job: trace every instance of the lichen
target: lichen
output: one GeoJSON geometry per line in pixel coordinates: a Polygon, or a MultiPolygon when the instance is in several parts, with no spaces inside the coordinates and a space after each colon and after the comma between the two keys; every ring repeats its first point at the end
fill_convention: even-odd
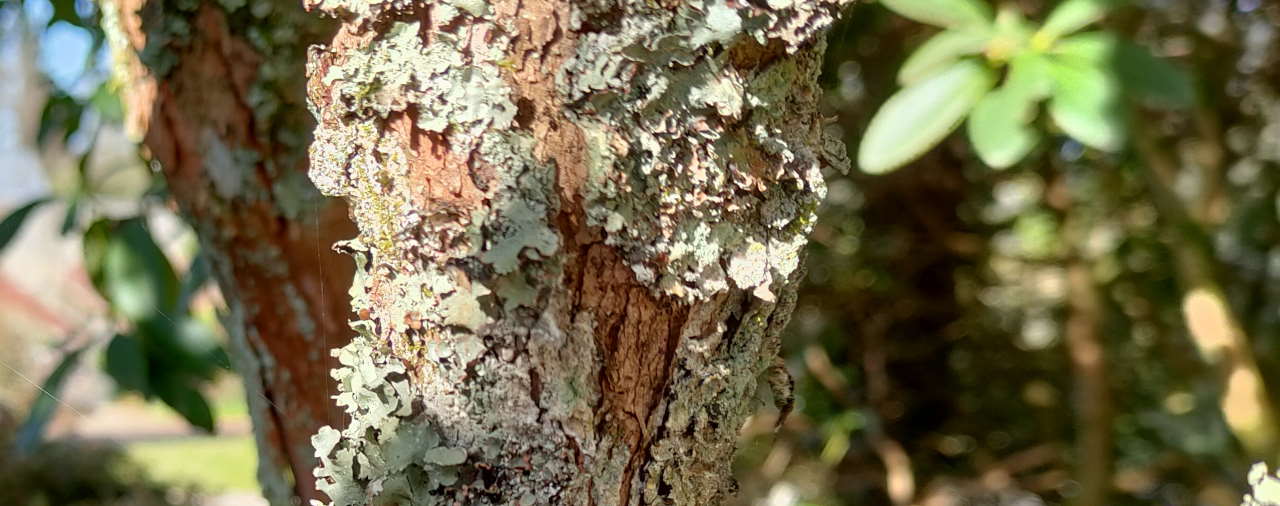
{"type": "Polygon", "coordinates": [[[617,29],[590,33],[558,76],[563,94],[585,105],[571,113],[590,143],[592,171],[586,191],[590,223],[607,231],[607,242],[623,250],[638,277],[655,280],[654,288],[694,303],[726,290],[724,269],[736,269],[729,277],[764,300],[772,299],[774,278],[784,279],[795,269],[797,254],[813,223],[816,205],[825,196],[822,168],[846,169],[843,150],[813,150],[830,142],[814,117],[794,112],[814,110],[819,91],[814,83],[821,49],[801,51],[832,19],[834,2],[772,3],[773,9],[710,0],[692,3],[674,12],[627,3],[617,29]],[[735,66],[732,51],[708,50],[708,46],[768,45],[776,41],[793,55],[749,67],[735,66]],[[742,114],[749,104],[752,114],[742,114]]]}
{"type": "Polygon", "coordinates": [[[532,45],[529,14],[537,2],[450,0],[439,2],[316,0],[311,4],[346,24],[329,49],[314,51],[309,66],[311,104],[319,120],[310,175],[322,193],[347,198],[361,235],[339,247],[357,258],[358,275],[351,292],[359,337],[340,351],[340,399],[351,418],[350,426],[318,433],[319,477],[334,503],[596,504],[719,503],[732,488],[728,460],[759,381],[777,356],[777,339],[794,303],[802,247],[825,189],[822,171],[844,169],[843,147],[826,135],[816,109],[822,44],[814,39],[845,1],[751,3],[702,0],[665,7],[656,2],[579,1],[553,15],[545,46],[532,45]],[[422,451],[389,467],[384,456],[402,437],[422,451]],[[572,147],[551,147],[566,130],[572,147]],[[543,79],[545,89],[523,81],[543,79]]]}
{"type": "Polygon", "coordinates": [[[456,484],[459,478],[455,467],[467,461],[468,453],[465,449],[441,445],[440,433],[412,407],[412,399],[416,398],[403,365],[396,360],[376,352],[361,335],[353,343],[333,352],[343,367],[335,370],[334,377],[340,384],[337,402],[350,417],[351,423],[341,431],[325,426],[311,439],[320,465],[315,472],[319,488],[338,506],[362,506],[372,504],[400,504],[425,505],[445,504],[440,499],[422,492],[456,484]]]}
{"type": "MultiPolygon", "coordinates": [[[[526,261],[550,259],[559,247],[559,239],[547,222],[557,203],[551,190],[554,173],[530,154],[535,141],[527,132],[511,131],[517,109],[501,66],[510,38],[482,2],[458,1],[421,5],[324,1],[315,5],[357,27],[389,22],[388,27],[332,59],[313,79],[312,101],[321,120],[312,151],[311,177],[325,194],[348,197],[362,237],[340,247],[359,258],[352,306],[363,318],[352,325],[364,335],[339,351],[344,367],[334,372],[340,380],[340,402],[347,406],[353,423],[339,432],[329,428],[316,437],[323,464],[315,471],[335,505],[400,501],[405,504],[472,503],[500,495],[465,458],[469,454],[494,467],[538,469],[536,473],[503,476],[505,484],[543,483],[541,495],[526,498],[545,505],[559,491],[550,486],[571,473],[566,460],[538,462],[547,455],[567,451],[556,429],[537,423],[537,401],[518,391],[467,396],[459,388],[483,392],[486,384],[530,381],[528,359],[515,359],[515,340],[531,328],[494,330],[503,314],[534,303],[537,294],[516,270],[526,261]],[[415,191],[414,148],[406,137],[442,144],[458,159],[492,168],[492,177],[470,182],[489,205],[460,200],[456,206],[427,207],[415,191]],[[405,465],[380,465],[386,444],[421,448],[405,465]],[[387,376],[401,380],[428,374],[433,380],[413,382],[412,392],[395,381],[370,394],[387,376]],[[433,400],[414,409],[388,401],[392,398],[433,400]],[[519,440],[489,438],[489,434],[527,434],[519,440]],[[372,473],[363,472],[365,459],[376,465],[372,473]],[[496,288],[504,303],[491,303],[496,288]],[[405,125],[412,126],[390,133],[393,124],[405,125]],[[501,335],[499,343],[482,336],[501,335]]],[[[447,155],[435,170],[455,170],[447,155]]]]}

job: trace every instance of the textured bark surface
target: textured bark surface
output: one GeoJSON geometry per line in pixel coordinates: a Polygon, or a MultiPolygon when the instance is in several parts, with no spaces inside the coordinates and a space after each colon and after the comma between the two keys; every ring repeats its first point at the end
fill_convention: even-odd
{"type": "MultiPolygon", "coordinates": [[[[742,1],[472,0],[415,1],[314,0],[308,5],[342,21],[333,43],[309,56],[309,98],[319,121],[311,154],[311,178],[325,194],[346,197],[360,236],[338,246],[356,258],[357,272],[352,292],[357,337],[337,353],[342,366],[334,372],[349,423],[315,435],[320,487],[337,504],[717,504],[735,489],[729,469],[739,429],[758,403],[757,387],[778,356],[778,335],[792,312],[802,248],[824,189],[822,170],[847,166],[842,145],[826,136],[817,109],[821,36],[845,1],[742,1]]],[[[779,397],[789,396],[784,382],[771,375],[779,397]]]]}
{"type": "Polygon", "coordinates": [[[229,311],[225,320],[238,370],[243,374],[260,454],[259,475],[268,498],[276,505],[317,497],[311,470],[316,466],[309,438],[323,425],[339,422],[341,414],[330,398],[336,392],[327,372],[335,365],[327,351],[348,342],[349,298],[345,293],[353,274],[349,261],[329,250],[333,241],[355,235],[345,207],[339,200],[323,198],[306,178],[306,150],[314,123],[305,107],[303,79],[306,44],[330,35],[329,24],[308,14],[292,1],[214,2],[155,0],[118,0],[103,3],[104,20],[129,114],[127,127],[142,139],[150,159],[162,169],[170,190],[210,256],[229,311]]]}

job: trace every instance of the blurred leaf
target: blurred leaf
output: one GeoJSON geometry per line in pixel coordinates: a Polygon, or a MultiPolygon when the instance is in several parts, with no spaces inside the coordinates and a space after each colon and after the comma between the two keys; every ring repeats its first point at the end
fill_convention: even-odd
{"type": "Polygon", "coordinates": [[[1085,145],[1106,151],[1116,151],[1123,145],[1125,134],[1122,113],[1119,106],[1119,86],[1112,75],[1096,66],[1055,61],[1051,66],[1051,75],[1053,79],[1053,94],[1049,103],[1049,112],[1055,123],[1071,137],[1085,145]]]}
{"type": "Polygon", "coordinates": [[[196,320],[184,316],[174,319],[159,317],[154,317],[135,323],[135,334],[141,339],[146,351],[151,369],[163,375],[178,376],[194,381],[213,379],[216,373],[227,362],[214,333],[208,326],[196,320]]]}
{"type": "Polygon", "coordinates": [[[1094,31],[1077,34],[1061,39],[1051,48],[1050,53],[1059,59],[1076,63],[1100,65],[1109,64],[1115,54],[1119,39],[1113,34],[1101,31],[1094,31]]]}
{"type": "Polygon", "coordinates": [[[1048,58],[1040,53],[1032,51],[1023,51],[1016,55],[1009,63],[1009,70],[1005,80],[1004,86],[1009,92],[1023,95],[1029,100],[1038,101],[1048,97],[1052,91],[1053,83],[1050,73],[1050,62],[1048,58]]]}
{"type": "Polygon", "coordinates": [[[1027,20],[1020,9],[1013,5],[1009,4],[1003,4],[997,13],[994,23],[994,30],[997,36],[1019,39],[1025,39],[1029,38],[1033,31],[1033,26],[1027,20]]]}
{"type": "Polygon", "coordinates": [[[183,317],[175,327],[175,338],[179,346],[195,361],[187,367],[205,379],[212,379],[216,370],[223,368],[227,363],[220,344],[212,328],[204,323],[189,317],[183,317]]]}
{"type": "Polygon", "coordinates": [[[78,195],[69,202],[60,230],[60,234],[66,235],[72,231],[78,223],[79,208],[82,200],[78,195]]]}
{"type": "Polygon", "coordinates": [[[16,451],[22,455],[28,455],[34,451],[42,441],[46,427],[56,411],[58,405],[63,403],[58,397],[67,379],[78,364],[84,348],[82,347],[65,353],[61,360],[55,368],[45,379],[40,387],[40,393],[32,405],[26,418],[17,431],[14,442],[16,451]]]}
{"type": "Polygon", "coordinates": [[[926,80],[901,90],[887,100],[872,119],[863,137],[858,154],[859,165],[864,172],[876,174],[893,170],[915,159],[942,140],[960,124],[976,102],[990,89],[994,80],[993,72],[979,61],[967,58],[926,80]]]}
{"type": "Polygon", "coordinates": [[[205,250],[201,249],[193,259],[190,264],[184,278],[183,278],[177,305],[177,309],[185,311],[189,309],[192,297],[208,283],[211,275],[211,268],[208,257],[205,250]]]}
{"type": "Polygon", "coordinates": [[[1064,61],[1095,66],[1106,69],[1117,77],[1126,95],[1147,105],[1165,108],[1184,108],[1194,105],[1196,98],[1193,82],[1189,73],[1168,60],[1155,56],[1145,47],[1105,32],[1086,32],[1062,39],[1054,46],[1052,53],[1064,61]]]}
{"type": "Polygon", "coordinates": [[[922,23],[943,27],[985,26],[990,24],[992,15],[989,7],[984,1],[978,0],[881,0],[881,4],[900,15],[922,23]]]}
{"type": "Polygon", "coordinates": [[[13,238],[17,235],[26,219],[33,210],[41,205],[52,200],[46,197],[31,201],[14,210],[5,217],[0,223],[0,252],[4,249],[13,238]]]}
{"type": "Polygon", "coordinates": [[[1034,104],[1026,93],[1014,92],[1004,87],[984,96],[974,107],[968,121],[968,132],[970,140],[975,150],[984,163],[991,167],[1001,169],[1009,167],[1022,160],[1035,146],[1038,141],[1038,133],[1027,125],[1033,117],[1034,104]]]}
{"type": "Polygon", "coordinates": [[[173,312],[178,294],[178,282],[172,268],[163,252],[154,241],[142,218],[134,218],[122,222],[112,231],[101,260],[103,295],[121,314],[136,322],[158,313],[162,314],[173,312]]]}
{"type": "Polygon", "coordinates": [[[1124,87],[1126,94],[1147,105],[1172,109],[1189,107],[1195,104],[1196,98],[1195,90],[1190,74],[1168,60],[1154,56],[1146,47],[1127,41],[1120,41],[1117,46],[1112,64],[1124,87]]]}
{"type": "Polygon", "coordinates": [[[1118,4],[1118,0],[1064,0],[1057,5],[1047,18],[1040,33],[1052,39],[1075,32],[1102,19],[1108,11],[1118,4]]]}
{"type": "Polygon", "coordinates": [[[1030,258],[1039,259],[1046,259],[1052,257],[1059,249],[1060,244],[1059,225],[1055,219],[1050,213],[1043,211],[1031,211],[1019,215],[1016,219],[1012,230],[1013,236],[1017,238],[1020,252],[1030,258]]]}
{"type": "Polygon", "coordinates": [[[75,6],[77,0],[50,0],[53,11],[48,24],[51,25],[59,21],[64,21],[78,27],[86,27],[86,23],[77,12],[75,6]]]}
{"type": "Polygon", "coordinates": [[[147,357],[142,343],[138,338],[130,335],[117,334],[106,348],[104,369],[115,381],[120,389],[134,391],[149,395],[147,357]]]}
{"type": "Polygon", "coordinates": [[[1017,8],[1010,5],[1005,5],[1000,8],[995,20],[993,38],[986,47],[985,54],[988,59],[993,62],[1003,62],[1026,49],[1033,30],[1031,25],[1017,8]]]}
{"type": "Polygon", "coordinates": [[[214,417],[209,405],[203,394],[199,391],[182,381],[166,380],[161,379],[152,385],[160,399],[172,408],[192,425],[211,433],[214,431],[214,417]]]}
{"type": "Polygon", "coordinates": [[[38,146],[43,147],[48,143],[48,136],[54,132],[62,132],[64,141],[71,135],[78,130],[83,112],[83,106],[71,97],[62,93],[58,93],[47,100],[42,111],[36,138],[38,146]]]}
{"type": "Polygon", "coordinates": [[[90,103],[101,115],[104,121],[110,123],[118,123],[122,121],[124,116],[123,107],[118,94],[112,91],[110,81],[108,81],[99,86],[90,99],[90,103]]]}
{"type": "Polygon", "coordinates": [[[89,183],[89,168],[91,161],[91,155],[96,145],[100,128],[96,127],[91,131],[90,143],[85,149],[83,154],[79,158],[77,162],[77,172],[76,191],[82,193],[91,191],[89,183]]]}
{"type": "Polygon", "coordinates": [[[901,67],[897,77],[899,84],[906,86],[913,84],[945,68],[964,56],[981,53],[993,36],[988,30],[952,29],[938,33],[923,44],[911,54],[901,67]]]}
{"type": "Polygon", "coordinates": [[[103,261],[110,239],[110,230],[114,228],[116,221],[101,219],[91,224],[82,235],[82,251],[85,268],[94,287],[101,293],[106,292],[103,273],[103,261]]]}

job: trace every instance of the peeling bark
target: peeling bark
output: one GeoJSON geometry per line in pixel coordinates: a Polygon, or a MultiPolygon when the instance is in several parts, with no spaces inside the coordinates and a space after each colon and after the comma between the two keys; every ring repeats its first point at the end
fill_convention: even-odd
{"type": "Polygon", "coordinates": [[[103,3],[104,23],[114,54],[116,79],[122,83],[129,131],[142,139],[148,157],[163,170],[169,190],[194,228],[211,260],[229,311],[225,320],[238,370],[243,374],[260,455],[259,476],[271,504],[281,505],[317,497],[311,470],[316,465],[309,439],[321,426],[338,422],[340,414],[330,397],[336,392],[327,371],[335,365],[327,350],[348,343],[349,299],[343,291],[353,277],[350,262],[328,250],[329,243],[355,234],[340,200],[323,198],[306,179],[306,149],[313,123],[305,107],[302,76],[305,45],[327,34],[327,25],[289,1],[267,1],[248,4],[154,0],[116,0],[103,3]]]}
{"type": "Polygon", "coordinates": [[[332,43],[310,54],[308,94],[319,122],[311,152],[311,178],[324,193],[346,198],[360,235],[337,246],[356,258],[357,275],[351,291],[357,336],[338,356],[339,403],[350,418],[345,428],[324,427],[313,440],[321,464],[314,473],[333,504],[718,504],[735,490],[729,468],[739,428],[753,409],[757,387],[768,375],[782,399],[791,395],[774,373],[780,334],[793,308],[802,247],[825,189],[822,170],[847,167],[843,144],[825,135],[817,107],[822,34],[845,1],[637,2],[542,0],[446,0],[438,2],[313,0],[308,5],[342,21],[332,43]]]}

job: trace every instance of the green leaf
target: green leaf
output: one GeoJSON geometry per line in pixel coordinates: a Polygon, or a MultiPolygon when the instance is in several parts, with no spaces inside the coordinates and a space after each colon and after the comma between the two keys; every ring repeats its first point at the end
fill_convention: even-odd
{"type": "Polygon", "coordinates": [[[94,287],[101,293],[105,293],[105,287],[103,269],[103,261],[110,239],[110,232],[115,226],[115,221],[101,219],[94,222],[87,228],[82,236],[82,251],[85,269],[94,287]]]}
{"type": "Polygon", "coordinates": [[[967,123],[969,138],[976,152],[985,164],[991,167],[1001,169],[1009,167],[1022,160],[1035,146],[1039,139],[1037,132],[1028,126],[1034,115],[1034,103],[1026,93],[1001,88],[986,95],[975,105],[967,123]]]}
{"type": "Polygon", "coordinates": [[[178,298],[177,307],[181,310],[185,311],[189,309],[192,298],[208,283],[211,275],[211,269],[208,257],[202,248],[192,260],[183,279],[178,298]]]}
{"type": "Polygon", "coordinates": [[[148,384],[148,363],[146,354],[142,343],[137,337],[121,334],[114,337],[106,349],[104,366],[105,372],[113,378],[120,389],[139,392],[145,395],[149,393],[148,384]]]}
{"type": "Polygon", "coordinates": [[[1012,58],[1009,63],[1009,70],[1003,87],[1011,93],[1021,94],[1033,101],[1038,101],[1048,97],[1052,91],[1053,83],[1050,73],[1050,60],[1042,54],[1034,51],[1023,51],[1012,58]]]}
{"type": "Polygon", "coordinates": [[[79,209],[82,201],[81,197],[77,196],[69,203],[60,229],[60,233],[65,236],[73,230],[78,223],[79,209]]]}
{"type": "Polygon", "coordinates": [[[986,26],[990,24],[992,16],[989,6],[981,0],[880,0],[883,5],[898,14],[916,21],[937,26],[945,27],[986,26]]]}
{"type": "Polygon", "coordinates": [[[30,213],[38,207],[52,200],[46,197],[37,199],[29,202],[19,207],[8,214],[0,223],[0,251],[2,251],[17,234],[30,213]]]}
{"type": "Polygon", "coordinates": [[[192,375],[208,380],[214,379],[215,372],[225,364],[226,359],[214,330],[208,325],[193,318],[183,316],[173,327],[174,331],[173,336],[174,344],[181,348],[183,354],[190,358],[184,366],[192,375]]]}
{"type": "Polygon", "coordinates": [[[1167,59],[1156,57],[1146,48],[1130,41],[1121,41],[1116,48],[1116,53],[1113,59],[1113,67],[1123,85],[1125,93],[1136,100],[1151,106],[1173,109],[1192,107],[1196,101],[1196,94],[1191,75],[1167,59]]]}
{"type": "Polygon", "coordinates": [[[1060,60],[1081,64],[1110,65],[1119,44],[1119,39],[1111,33],[1098,31],[1077,34],[1061,39],[1052,46],[1049,53],[1060,60]]]}
{"type": "Polygon", "coordinates": [[[122,121],[124,116],[123,107],[118,95],[110,89],[111,82],[107,81],[100,85],[90,99],[90,102],[93,106],[102,116],[105,121],[111,123],[118,123],[122,121]]]}
{"type": "Polygon", "coordinates": [[[893,170],[915,159],[939,142],[958,127],[973,106],[991,87],[994,81],[993,71],[975,59],[965,59],[921,82],[903,89],[888,99],[872,119],[864,135],[859,149],[858,162],[864,172],[876,174],[893,170]]]}
{"type": "Polygon", "coordinates": [[[176,304],[178,292],[178,282],[172,268],[164,254],[156,244],[140,217],[121,222],[111,233],[101,258],[102,294],[118,312],[134,321],[142,320],[156,314],[172,313],[176,304]]]}
{"type": "Polygon", "coordinates": [[[66,380],[78,365],[81,356],[85,348],[82,347],[65,353],[63,357],[56,367],[45,379],[39,388],[40,392],[30,409],[27,416],[18,429],[14,440],[15,450],[21,455],[29,455],[38,447],[43,438],[46,427],[53,416],[57,408],[62,402],[58,397],[66,380]]]}
{"type": "Polygon", "coordinates": [[[202,381],[211,380],[227,361],[214,333],[207,325],[189,317],[183,316],[171,317],[155,316],[135,323],[135,333],[143,343],[148,357],[150,369],[158,375],[180,377],[187,381],[198,383],[202,381]]]}
{"type": "Polygon", "coordinates": [[[1108,11],[1119,3],[1117,0],[1063,0],[1049,15],[1040,31],[1041,37],[1046,37],[1050,40],[1075,32],[1102,19],[1108,11]]]}
{"type": "Polygon", "coordinates": [[[1086,32],[1062,39],[1052,48],[1052,54],[1062,60],[1080,64],[1093,65],[1106,69],[1117,77],[1126,95],[1146,105],[1165,108],[1183,108],[1193,106],[1196,100],[1195,88],[1190,74],[1170,61],[1155,56],[1147,48],[1105,32],[1086,32]]]}
{"type": "Polygon", "coordinates": [[[1007,62],[1012,56],[1024,51],[1028,46],[1034,29],[1017,8],[1006,4],[1001,7],[996,16],[993,29],[994,35],[985,48],[985,55],[990,62],[1007,62]]]}
{"type": "Polygon", "coordinates": [[[48,23],[49,27],[59,21],[64,21],[74,26],[85,27],[85,22],[77,12],[75,8],[76,0],[52,0],[50,3],[53,11],[48,23]]]}
{"type": "Polygon", "coordinates": [[[161,400],[172,408],[192,425],[212,433],[215,427],[213,414],[207,401],[200,391],[179,380],[167,380],[153,381],[152,386],[161,400]]]}
{"type": "Polygon", "coordinates": [[[1126,140],[1123,119],[1119,101],[1120,93],[1119,85],[1113,75],[1096,66],[1056,61],[1051,66],[1054,89],[1049,104],[1049,112],[1055,123],[1074,139],[1088,146],[1105,151],[1117,151],[1126,140]]]}
{"type": "Polygon", "coordinates": [[[938,33],[923,44],[911,54],[904,63],[897,76],[899,84],[906,86],[917,82],[952,64],[962,57],[981,53],[993,36],[987,30],[952,29],[938,33]]]}
{"type": "Polygon", "coordinates": [[[42,111],[36,137],[38,146],[44,147],[48,141],[50,134],[61,131],[64,141],[79,128],[83,110],[83,106],[70,96],[58,93],[46,100],[42,111]]]}

